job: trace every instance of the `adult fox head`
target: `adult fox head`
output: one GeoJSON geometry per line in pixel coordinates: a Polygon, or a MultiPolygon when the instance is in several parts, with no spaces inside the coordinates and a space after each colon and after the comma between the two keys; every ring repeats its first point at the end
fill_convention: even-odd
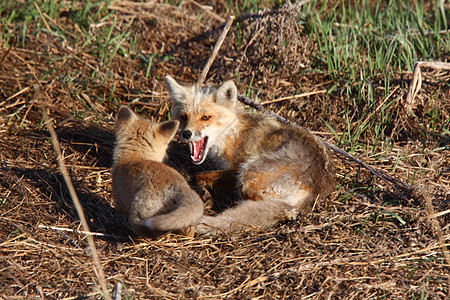
{"type": "Polygon", "coordinates": [[[180,139],[189,142],[191,153],[191,158],[194,164],[201,164],[205,159],[210,149],[220,151],[224,146],[227,136],[234,133],[238,122],[236,115],[237,111],[236,105],[237,101],[237,89],[235,85],[231,80],[224,83],[216,89],[210,87],[196,91],[195,86],[186,87],[177,83],[171,76],[166,75],[166,83],[171,96],[173,107],[172,115],[173,119],[180,121],[180,139]]]}

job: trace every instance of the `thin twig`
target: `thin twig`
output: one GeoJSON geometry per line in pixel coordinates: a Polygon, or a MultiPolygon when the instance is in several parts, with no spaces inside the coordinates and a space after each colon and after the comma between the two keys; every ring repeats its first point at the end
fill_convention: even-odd
{"type": "Polygon", "coordinates": [[[299,94],[293,96],[285,97],[280,98],[268,101],[262,102],[261,105],[265,105],[279,102],[287,100],[300,98],[305,97],[312,95],[318,94],[322,94],[327,92],[327,90],[318,90],[320,91],[315,91],[299,94]]]}
{"type": "Polygon", "coordinates": [[[94,232],[79,230],[74,230],[74,229],[58,227],[54,226],[49,226],[40,224],[39,223],[38,228],[42,228],[55,230],[60,231],[72,232],[80,234],[96,236],[98,237],[113,238],[118,239],[118,237],[110,234],[106,234],[102,233],[94,232]]]}
{"type": "Polygon", "coordinates": [[[410,190],[413,189],[413,186],[407,184],[397,179],[396,179],[380,170],[378,170],[368,165],[345,151],[334,145],[322,139],[322,141],[327,147],[351,160],[357,163],[379,178],[393,185],[408,189],[410,190]]]}
{"type": "Polygon", "coordinates": [[[121,300],[122,290],[122,284],[119,282],[117,282],[114,289],[114,300],[121,300]]]}
{"type": "Polygon", "coordinates": [[[222,22],[226,21],[225,20],[225,19],[213,12],[210,8],[210,6],[203,5],[193,0],[186,1],[201,9],[205,11],[206,13],[207,14],[219,21],[222,22]]]}
{"type": "MultiPolygon", "coordinates": [[[[66,166],[61,152],[61,148],[59,142],[58,137],[50,120],[47,113],[46,109],[41,104],[41,111],[44,118],[46,127],[50,133],[52,140],[53,147],[57,155],[58,162],[61,173],[65,181],[74,204],[81,222],[83,229],[86,233],[90,233],[90,231],[82,206],[76,193],[75,189],[71,180],[66,166]]],[[[111,299],[107,287],[105,278],[97,250],[96,249],[92,234],[86,234],[87,239],[88,243],[94,263],[95,268],[94,269],[98,279],[105,298],[109,300],[111,299]]],[[[38,86],[36,89],[38,94],[40,90],[38,86]]]]}
{"type": "Polygon", "coordinates": [[[203,83],[210,68],[217,55],[218,52],[232,24],[235,17],[231,15],[228,19],[220,36],[216,43],[212,53],[203,69],[199,78],[195,86],[196,92],[200,88],[203,83]]]}
{"type": "MultiPolygon", "coordinates": [[[[370,172],[381,179],[393,185],[408,189],[412,189],[413,187],[399,180],[394,178],[387,174],[368,165],[345,151],[334,145],[329,143],[321,138],[322,141],[327,147],[349,159],[357,163],[361,166],[365,168],[370,172]]],[[[282,123],[291,125],[296,127],[300,127],[293,123],[273,112],[265,109],[262,105],[255,102],[243,95],[239,94],[238,96],[238,100],[243,103],[251,107],[262,111],[278,119],[282,123]]]]}
{"type": "Polygon", "coordinates": [[[244,50],[239,63],[237,67],[235,72],[238,73],[239,73],[240,68],[243,61],[246,56],[246,51],[247,53],[248,48],[256,39],[260,34],[265,27],[266,26],[262,26],[253,36],[249,42],[247,44],[244,50]]]}
{"type": "Polygon", "coordinates": [[[5,60],[9,53],[13,47],[14,45],[14,43],[11,43],[11,44],[8,48],[6,52],[5,51],[1,59],[0,60],[0,65],[2,65],[4,60],[5,60]]]}

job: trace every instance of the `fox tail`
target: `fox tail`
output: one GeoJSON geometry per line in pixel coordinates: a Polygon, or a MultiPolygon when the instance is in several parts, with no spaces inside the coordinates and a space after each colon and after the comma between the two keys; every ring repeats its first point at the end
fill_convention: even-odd
{"type": "Polygon", "coordinates": [[[138,226],[138,230],[144,233],[152,233],[149,235],[157,235],[160,233],[171,231],[179,231],[189,226],[198,224],[203,214],[204,208],[203,202],[197,194],[193,191],[190,193],[185,193],[178,196],[180,197],[178,207],[174,210],[165,214],[156,215],[142,221],[138,226]]]}
{"type": "Polygon", "coordinates": [[[205,216],[200,220],[200,224],[196,228],[197,233],[202,234],[216,234],[222,232],[231,232],[242,231],[248,229],[255,229],[264,230],[274,225],[283,220],[292,219],[296,217],[298,213],[298,207],[294,206],[287,202],[282,200],[277,200],[267,199],[257,201],[249,200],[245,200],[233,208],[228,209],[216,216],[205,216]]]}

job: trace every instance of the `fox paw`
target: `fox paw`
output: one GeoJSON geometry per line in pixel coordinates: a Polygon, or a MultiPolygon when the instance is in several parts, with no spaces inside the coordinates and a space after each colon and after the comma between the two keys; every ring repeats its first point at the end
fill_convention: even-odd
{"type": "Polygon", "coordinates": [[[195,236],[196,228],[194,225],[190,225],[190,226],[185,227],[180,230],[180,234],[185,236],[188,237],[193,237],[195,236]]]}
{"type": "Polygon", "coordinates": [[[208,188],[212,188],[214,183],[217,179],[217,176],[215,172],[201,172],[196,174],[195,173],[196,182],[198,186],[204,189],[208,188]]]}
{"type": "Polygon", "coordinates": [[[213,207],[214,203],[213,199],[210,193],[207,189],[203,189],[203,196],[201,197],[203,201],[205,210],[210,209],[213,207]]]}

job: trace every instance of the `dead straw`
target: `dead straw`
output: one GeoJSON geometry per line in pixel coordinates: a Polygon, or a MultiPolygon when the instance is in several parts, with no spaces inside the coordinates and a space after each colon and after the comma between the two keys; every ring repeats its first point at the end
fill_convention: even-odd
{"type": "MultiPolygon", "coordinates": [[[[428,190],[424,186],[420,186],[420,191],[423,196],[425,200],[426,207],[432,227],[433,230],[438,237],[438,241],[442,251],[444,257],[447,264],[447,269],[450,270],[450,253],[445,242],[445,238],[444,238],[442,229],[437,219],[437,215],[434,211],[433,203],[432,202],[432,198],[428,190]]],[[[450,287],[450,276],[447,276],[448,287],[450,287]]],[[[448,297],[450,297],[450,289],[448,289],[448,297]]]]}
{"type": "MultiPolygon", "coordinates": [[[[111,299],[107,286],[104,274],[96,247],[85,216],[84,211],[77,195],[75,189],[71,180],[66,166],[61,152],[61,148],[59,142],[58,137],[50,120],[47,113],[46,109],[41,104],[41,110],[45,123],[45,125],[50,133],[52,140],[52,144],[54,149],[57,154],[57,158],[60,171],[65,181],[74,204],[81,222],[81,224],[86,235],[91,254],[93,259],[94,265],[94,271],[100,284],[104,297],[109,300],[111,299]]],[[[39,86],[37,86],[36,89],[39,98],[39,86]]]]}

